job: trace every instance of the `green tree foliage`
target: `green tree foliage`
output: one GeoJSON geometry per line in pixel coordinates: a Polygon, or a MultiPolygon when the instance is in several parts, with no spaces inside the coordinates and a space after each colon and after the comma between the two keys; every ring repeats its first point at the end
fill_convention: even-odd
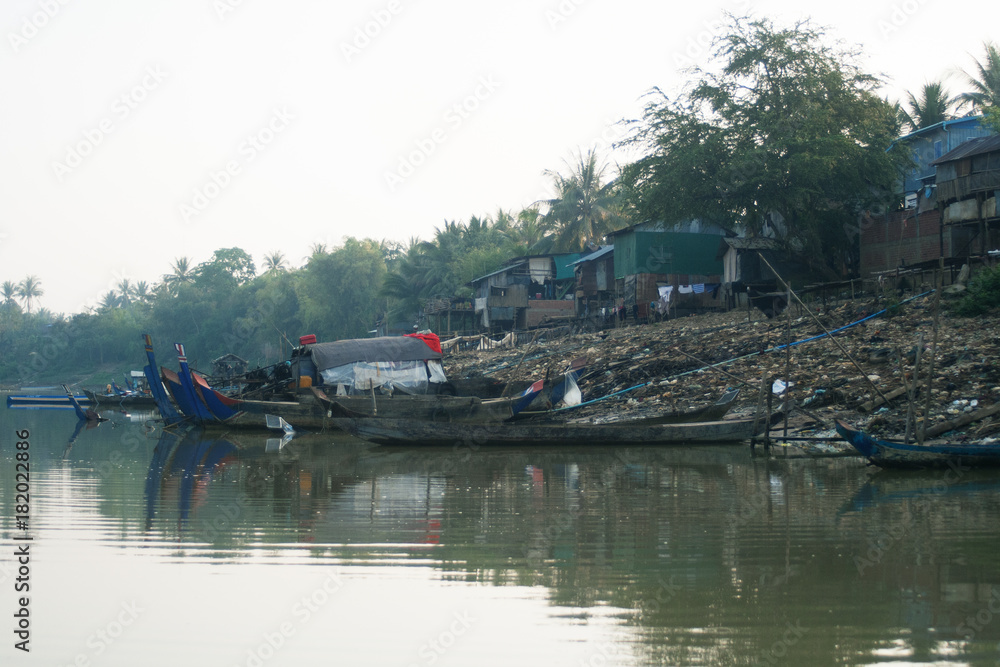
{"type": "Polygon", "coordinates": [[[907,93],[906,107],[899,107],[900,118],[905,127],[912,132],[953,118],[952,109],[960,98],[949,96],[941,82],[931,82],[924,85],[920,93],[919,97],[911,92],[907,93]]]}
{"type": "Polygon", "coordinates": [[[976,60],[976,67],[972,74],[963,70],[962,74],[966,84],[971,90],[960,95],[961,99],[967,104],[971,105],[974,111],[982,113],[991,107],[1000,107],[1000,50],[995,42],[985,42],[983,46],[985,52],[983,60],[976,60]]]}
{"type": "Polygon", "coordinates": [[[552,180],[557,196],[544,202],[548,209],[543,219],[548,229],[554,232],[555,237],[552,249],[561,252],[574,252],[582,250],[587,243],[599,244],[606,234],[628,225],[622,210],[621,199],[616,182],[605,178],[606,164],[601,163],[596,153],[592,150],[578,156],[576,164],[570,165],[570,173],[564,174],[550,170],[545,172],[552,180]]]}
{"type": "Polygon", "coordinates": [[[734,19],[729,33],[714,46],[712,71],[696,71],[697,80],[687,91],[673,99],[654,89],[632,142],[646,149],[647,155],[624,169],[623,177],[637,212],[644,218],[676,223],[696,217],[758,233],[778,213],[787,227],[788,240],[816,270],[838,267],[852,242],[844,227],[853,224],[859,212],[882,203],[898,178],[905,158],[885,150],[900,133],[895,107],[877,96],[878,80],[859,69],[852,54],[826,46],[823,32],[805,23],[781,30],[766,20],[734,19]]]}
{"type": "Polygon", "coordinates": [[[458,297],[470,297],[472,293],[468,283],[474,279],[498,269],[510,258],[526,254],[529,249],[526,239],[537,245],[544,237],[537,211],[532,218],[523,212],[516,217],[509,212],[499,209],[495,215],[482,217],[472,216],[467,223],[446,221],[443,227],[437,228],[433,241],[411,240],[407,248],[392,259],[390,268],[378,293],[387,299],[389,323],[418,321],[425,301],[432,299],[458,297]],[[524,233],[523,224],[528,219],[533,220],[534,228],[529,236],[524,233]]]}
{"type": "Polygon", "coordinates": [[[984,116],[983,123],[997,133],[1000,134],[1000,106],[991,106],[984,110],[984,116]]]}
{"type": "Polygon", "coordinates": [[[12,304],[16,304],[16,300],[18,293],[17,285],[12,281],[8,280],[3,282],[0,288],[0,298],[2,298],[2,305],[7,306],[12,304]]]}
{"type": "Polygon", "coordinates": [[[16,295],[25,305],[26,310],[30,313],[32,308],[33,301],[45,294],[41,287],[41,283],[36,276],[29,275],[20,282],[16,288],[16,295]]]}
{"type": "Polygon", "coordinates": [[[970,317],[982,315],[1000,310],[1000,267],[993,267],[980,270],[969,283],[967,291],[960,301],[953,306],[952,311],[955,315],[970,317]]]}
{"type": "Polygon", "coordinates": [[[314,253],[302,270],[296,288],[303,326],[322,340],[333,340],[341,338],[364,337],[380,314],[380,302],[376,296],[386,274],[386,266],[381,246],[377,241],[347,238],[343,246],[328,253],[314,253]]]}

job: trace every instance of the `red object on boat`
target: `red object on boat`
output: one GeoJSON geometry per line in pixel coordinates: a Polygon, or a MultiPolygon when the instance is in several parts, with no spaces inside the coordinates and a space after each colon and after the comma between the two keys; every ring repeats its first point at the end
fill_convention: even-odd
{"type": "Polygon", "coordinates": [[[299,341],[300,345],[304,345],[315,344],[317,341],[317,337],[313,333],[308,335],[300,336],[299,341]]]}
{"type": "Polygon", "coordinates": [[[426,334],[415,333],[411,334],[403,334],[407,337],[413,337],[421,339],[426,344],[434,351],[440,354],[443,354],[438,335],[431,333],[426,334]]]}

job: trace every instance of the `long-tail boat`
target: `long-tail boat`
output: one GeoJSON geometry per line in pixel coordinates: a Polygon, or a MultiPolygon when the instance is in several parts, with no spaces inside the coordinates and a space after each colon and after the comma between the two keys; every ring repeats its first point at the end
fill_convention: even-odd
{"type": "Polygon", "coordinates": [[[742,442],[762,432],[766,428],[765,421],[749,418],[670,424],[634,424],[546,423],[538,424],[519,422],[475,425],[391,419],[332,419],[334,425],[359,438],[383,445],[404,445],[453,446],[458,444],[474,446],[601,445],[652,445],[742,442]]]}
{"type": "Polygon", "coordinates": [[[1000,466],[1000,441],[975,443],[927,442],[923,444],[896,442],[877,438],[852,427],[840,420],[835,420],[836,431],[863,456],[877,466],[889,468],[922,468],[955,466],[972,467],[1000,466]]]}

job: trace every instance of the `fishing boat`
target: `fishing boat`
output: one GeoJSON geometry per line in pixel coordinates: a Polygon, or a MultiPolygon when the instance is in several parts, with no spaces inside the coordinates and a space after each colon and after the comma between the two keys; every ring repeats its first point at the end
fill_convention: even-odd
{"type": "Polygon", "coordinates": [[[877,438],[852,427],[840,420],[836,420],[836,431],[863,456],[877,466],[888,468],[920,468],[956,466],[975,467],[1000,466],[1000,441],[989,443],[960,444],[947,442],[927,442],[923,444],[896,442],[877,438]]]}
{"type": "Polygon", "coordinates": [[[737,419],[671,424],[632,424],[546,423],[538,424],[519,422],[475,425],[389,419],[331,419],[332,424],[359,438],[383,445],[477,446],[514,445],[655,445],[742,442],[764,431],[764,420],[737,419]]]}
{"type": "Polygon", "coordinates": [[[83,408],[77,400],[72,392],[66,385],[62,385],[67,399],[74,409],[79,421],[99,423],[109,420],[90,408],[83,408]]]}
{"type": "MultiPolygon", "coordinates": [[[[73,406],[68,395],[64,393],[60,395],[52,394],[9,395],[6,402],[8,408],[63,408],[72,409],[73,406]]],[[[93,402],[90,397],[85,394],[73,394],[73,398],[80,404],[90,404],[93,402]]]]}
{"type": "Polygon", "coordinates": [[[132,391],[121,393],[98,393],[91,390],[82,389],[88,401],[96,405],[111,405],[127,407],[155,407],[155,400],[152,396],[132,391]]]}
{"type": "Polygon", "coordinates": [[[618,414],[604,414],[583,418],[567,419],[570,408],[557,409],[544,412],[523,413],[514,418],[520,420],[530,420],[539,423],[562,421],[573,423],[647,425],[718,421],[723,419],[735,403],[740,391],[736,389],[725,392],[718,400],[713,403],[684,410],[672,410],[646,416],[625,416],[618,414]]]}
{"type": "MultiPolygon", "coordinates": [[[[329,397],[320,388],[312,387],[316,399],[325,409],[328,417],[345,418],[390,418],[440,422],[485,423],[508,420],[515,414],[517,405],[525,396],[507,398],[483,399],[473,396],[426,395],[358,396],[341,396],[329,397]]],[[[540,386],[530,393],[531,397],[540,390],[540,386]]]]}
{"type": "MultiPolygon", "coordinates": [[[[268,382],[273,387],[284,384],[284,389],[270,392],[270,400],[226,396],[212,388],[206,378],[189,367],[183,345],[175,343],[180,367],[178,372],[161,366],[158,382],[167,388],[180,413],[172,423],[184,422],[208,427],[221,425],[227,428],[268,428],[269,418],[280,418],[297,429],[317,430],[329,427],[331,418],[361,418],[382,417],[468,423],[485,423],[505,420],[530,403],[543,387],[539,381],[517,396],[500,399],[483,399],[472,396],[461,397],[440,393],[421,393],[446,380],[439,360],[441,352],[433,349],[436,336],[431,340],[426,336],[419,338],[402,337],[391,340],[376,339],[372,340],[338,341],[338,345],[305,343],[283,373],[281,382],[268,382]],[[399,357],[398,363],[382,362],[376,359],[399,357]],[[338,394],[328,396],[323,387],[333,388],[338,394]],[[314,378],[324,386],[313,386],[314,378]]],[[[146,335],[147,357],[154,364],[151,341],[146,335]]]]}

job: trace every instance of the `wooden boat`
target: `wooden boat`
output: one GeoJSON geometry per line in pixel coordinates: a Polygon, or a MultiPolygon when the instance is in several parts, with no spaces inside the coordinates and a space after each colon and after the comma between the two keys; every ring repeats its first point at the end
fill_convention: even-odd
{"type": "Polygon", "coordinates": [[[93,405],[107,405],[137,407],[145,407],[154,408],[156,404],[153,396],[133,393],[119,394],[99,394],[90,390],[82,389],[87,398],[93,405]]]}
{"type": "Polygon", "coordinates": [[[565,410],[558,410],[539,412],[529,412],[516,416],[515,420],[528,420],[540,423],[556,421],[567,421],[571,423],[654,425],[699,422],[707,422],[721,420],[733,406],[740,392],[738,389],[725,392],[716,402],[708,405],[686,410],[677,410],[644,417],[622,417],[614,414],[610,415],[594,416],[581,419],[565,419],[569,412],[565,410]]]}
{"type": "MultiPolygon", "coordinates": [[[[7,408],[21,407],[28,408],[67,408],[71,409],[74,407],[66,393],[60,395],[50,394],[24,395],[11,395],[7,396],[7,408]]],[[[92,402],[90,397],[85,394],[81,395],[74,394],[73,396],[76,401],[81,404],[89,404],[92,402]]]]}
{"type": "Polygon", "coordinates": [[[343,396],[329,397],[320,388],[312,387],[315,399],[324,407],[330,417],[343,418],[389,418],[441,422],[485,423],[504,421],[513,416],[517,398],[482,399],[474,396],[422,395],[368,396],[343,396]]]}
{"type": "Polygon", "coordinates": [[[741,442],[764,431],[764,420],[740,419],[672,424],[623,424],[547,423],[538,424],[517,422],[473,425],[468,424],[423,422],[394,419],[332,419],[331,423],[357,437],[382,445],[417,445],[450,446],[465,444],[470,446],[517,445],[652,445],[741,442]],[[759,423],[755,433],[755,420],[759,423]]]}
{"type": "MultiPolygon", "coordinates": [[[[162,366],[155,383],[168,389],[181,414],[166,421],[170,423],[190,423],[205,427],[222,426],[226,428],[268,428],[268,416],[279,417],[296,429],[323,429],[330,426],[331,417],[356,418],[387,417],[448,422],[487,423],[508,419],[532,400],[542,388],[542,382],[537,382],[519,396],[500,399],[482,399],[478,397],[434,394],[383,393],[372,385],[369,394],[355,393],[343,396],[328,397],[322,389],[314,386],[291,393],[285,392],[273,395],[280,400],[256,400],[226,396],[213,389],[206,379],[188,367],[183,345],[175,344],[180,366],[179,373],[162,366]]],[[[342,346],[314,345],[313,350],[332,355],[333,361],[320,357],[321,364],[335,363],[361,355],[353,347],[369,353],[370,341],[341,341],[342,346]],[[350,348],[345,353],[340,347],[350,348]]],[[[420,340],[403,337],[397,341],[383,341],[373,354],[381,348],[405,348],[398,356],[436,355],[420,340]]],[[[152,368],[154,362],[151,341],[146,335],[147,357],[152,368]]]]}
{"type": "Polygon", "coordinates": [[[1000,466],[1000,444],[959,444],[944,442],[926,442],[922,445],[888,441],[876,438],[851,427],[841,420],[836,420],[836,431],[861,454],[872,463],[881,467],[910,468],[949,467],[975,467],[1000,466]]]}
{"type": "Polygon", "coordinates": [[[72,405],[79,420],[87,422],[100,423],[108,420],[91,408],[83,408],[77,400],[72,392],[66,385],[62,385],[68,401],[72,405]]]}

